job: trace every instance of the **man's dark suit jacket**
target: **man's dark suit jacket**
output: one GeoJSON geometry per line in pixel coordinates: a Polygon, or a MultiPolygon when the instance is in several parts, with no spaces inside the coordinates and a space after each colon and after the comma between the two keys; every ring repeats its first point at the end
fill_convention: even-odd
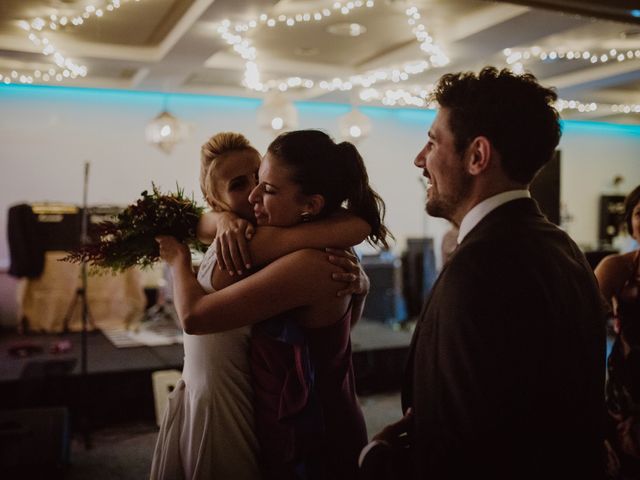
{"type": "MultiPolygon", "coordinates": [[[[578,247],[564,232],[546,220],[532,199],[519,199],[507,203],[490,212],[464,239],[443,269],[433,289],[414,332],[402,395],[403,410],[411,406],[414,412],[412,442],[406,467],[412,472],[403,478],[429,479],[579,479],[602,478],[605,362],[605,331],[603,303],[592,271],[578,247]]],[[[362,472],[374,470],[377,478],[385,469],[379,463],[390,455],[384,448],[374,448],[365,459],[362,472]]]]}

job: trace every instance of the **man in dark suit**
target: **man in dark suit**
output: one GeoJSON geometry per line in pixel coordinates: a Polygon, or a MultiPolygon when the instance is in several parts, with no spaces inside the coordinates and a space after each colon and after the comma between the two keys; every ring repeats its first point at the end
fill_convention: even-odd
{"type": "Polygon", "coordinates": [[[605,337],[603,304],[592,271],[575,242],[543,216],[527,190],[536,173],[551,158],[561,136],[558,114],[552,105],[557,94],[539,85],[533,75],[518,75],[488,67],[479,72],[443,75],[433,93],[440,109],[428,133],[428,142],[413,162],[429,181],[426,209],[430,215],[445,218],[459,226],[458,246],[443,268],[419,319],[413,337],[402,394],[404,418],[377,435],[360,456],[363,478],[467,479],[602,479],[604,468],[603,448],[605,337]]]}

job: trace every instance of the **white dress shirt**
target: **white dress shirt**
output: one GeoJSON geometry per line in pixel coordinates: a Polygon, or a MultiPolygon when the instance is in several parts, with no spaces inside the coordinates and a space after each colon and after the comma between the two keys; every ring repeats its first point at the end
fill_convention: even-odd
{"type": "Polygon", "coordinates": [[[523,189],[515,190],[506,191],[490,197],[482,201],[476,205],[464,216],[460,225],[459,232],[457,239],[459,245],[466,236],[485,216],[498,207],[510,201],[522,198],[531,198],[529,190],[523,189]]]}

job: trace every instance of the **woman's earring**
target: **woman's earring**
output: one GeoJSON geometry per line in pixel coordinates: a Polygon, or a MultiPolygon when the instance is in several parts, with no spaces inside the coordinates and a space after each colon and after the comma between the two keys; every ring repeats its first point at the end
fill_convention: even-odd
{"type": "Polygon", "coordinates": [[[300,214],[301,220],[303,223],[310,222],[312,218],[312,214],[310,212],[306,211],[300,214]]]}

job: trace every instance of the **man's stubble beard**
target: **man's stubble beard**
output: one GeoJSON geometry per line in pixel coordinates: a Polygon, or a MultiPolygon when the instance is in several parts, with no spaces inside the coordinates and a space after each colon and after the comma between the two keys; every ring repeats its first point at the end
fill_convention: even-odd
{"type": "Polygon", "coordinates": [[[471,189],[471,184],[473,180],[473,176],[464,171],[456,186],[456,192],[443,199],[441,195],[440,198],[429,199],[429,195],[427,193],[427,201],[425,207],[426,213],[433,217],[443,218],[453,222],[456,213],[464,201],[469,197],[471,189]]]}

